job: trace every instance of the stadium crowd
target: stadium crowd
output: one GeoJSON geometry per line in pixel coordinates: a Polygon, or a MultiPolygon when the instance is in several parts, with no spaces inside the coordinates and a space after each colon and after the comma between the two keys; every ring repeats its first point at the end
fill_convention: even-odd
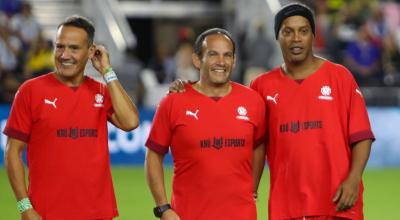
{"type": "Polygon", "coordinates": [[[354,75],[358,83],[363,86],[400,86],[400,55],[399,51],[400,41],[400,8],[399,1],[389,0],[382,1],[370,0],[345,1],[341,0],[334,0],[323,1],[302,1],[314,8],[316,14],[317,22],[316,48],[318,49],[320,54],[336,62],[341,63],[348,67],[354,75]]]}
{"type": "Polygon", "coordinates": [[[19,1],[2,1],[0,13],[0,103],[11,103],[15,93],[22,82],[28,79],[48,72],[53,69],[52,48],[52,42],[44,38],[41,32],[41,27],[32,13],[31,5],[27,2],[19,1]]]}
{"type": "MultiPolygon", "coordinates": [[[[318,0],[314,1],[308,0],[301,0],[315,10],[316,19],[316,44],[317,54],[344,65],[351,70],[360,86],[380,86],[385,87],[400,86],[400,0],[318,0]]],[[[18,1],[1,1],[0,8],[0,103],[11,103],[15,93],[21,83],[28,79],[48,72],[53,69],[52,52],[52,41],[44,38],[39,23],[32,13],[31,6],[28,2],[18,1]]],[[[146,66],[146,70],[152,70],[156,77],[152,77],[160,84],[168,84],[176,78],[196,79],[195,71],[190,64],[190,59],[186,59],[191,50],[188,46],[192,44],[189,38],[185,38],[174,51],[165,51],[161,48],[157,49],[153,56],[154,57],[146,66]]],[[[275,41],[258,39],[251,41],[239,35],[233,37],[237,39],[242,61],[243,65],[240,69],[238,81],[246,83],[250,80],[244,77],[246,69],[260,70],[259,62],[253,58],[265,57],[266,63],[261,69],[267,70],[271,64],[267,63],[270,58],[271,53],[261,53],[266,48],[272,48],[275,41]],[[258,42],[265,42],[265,47],[256,46],[258,42]]],[[[183,33],[179,33],[178,40],[182,38],[183,33]]],[[[281,51],[274,51],[275,54],[281,51]]]]}

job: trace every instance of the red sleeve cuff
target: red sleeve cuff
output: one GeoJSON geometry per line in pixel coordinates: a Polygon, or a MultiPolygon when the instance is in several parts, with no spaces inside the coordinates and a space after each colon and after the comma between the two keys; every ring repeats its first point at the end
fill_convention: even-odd
{"type": "Polygon", "coordinates": [[[350,135],[350,145],[354,145],[353,144],[363,140],[370,139],[373,141],[375,141],[375,139],[374,135],[371,130],[365,130],[363,131],[357,132],[350,135]]]}
{"type": "Polygon", "coordinates": [[[264,137],[263,135],[262,137],[256,140],[255,140],[253,148],[254,147],[255,148],[259,146],[261,144],[265,143],[266,139],[265,135],[264,137]]]}
{"type": "Polygon", "coordinates": [[[114,112],[113,108],[109,108],[111,109],[108,109],[106,114],[107,116],[107,120],[111,122],[112,122],[112,116],[114,113],[114,112]]]}
{"type": "Polygon", "coordinates": [[[149,139],[146,142],[145,146],[152,150],[160,154],[161,154],[165,155],[164,154],[168,153],[169,149],[169,147],[167,146],[163,146],[149,139]]]}
{"type": "Polygon", "coordinates": [[[17,139],[26,143],[28,142],[30,135],[21,131],[18,130],[10,127],[6,127],[3,132],[3,133],[9,137],[17,139]]]}
{"type": "Polygon", "coordinates": [[[114,112],[113,108],[110,108],[107,112],[107,114],[110,118],[114,112]]]}

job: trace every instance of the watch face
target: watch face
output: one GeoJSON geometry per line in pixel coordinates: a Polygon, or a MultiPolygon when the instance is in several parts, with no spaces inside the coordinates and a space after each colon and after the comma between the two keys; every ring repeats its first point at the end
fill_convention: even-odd
{"type": "Polygon", "coordinates": [[[155,216],[155,217],[160,218],[162,213],[160,213],[160,211],[159,207],[155,207],[153,210],[153,212],[155,216]]]}

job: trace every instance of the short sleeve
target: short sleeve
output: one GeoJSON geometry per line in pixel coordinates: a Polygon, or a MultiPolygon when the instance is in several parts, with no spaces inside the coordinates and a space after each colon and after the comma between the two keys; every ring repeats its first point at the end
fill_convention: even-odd
{"type": "Polygon", "coordinates": [[[266,134],[266,123],[265,116],[266,118],[265,104],[259,94],[256,94],[256,100],[257,102],[255,106],[257,106],[256,109],[257,110],[255,118],[255,123],[256,127],[254,135],[254,147],[256,147],[265,142],[266,134]]]}
{"type": "Polygon", "coordinates": [[[168,152],[171,140],[172,132],[171,118],[172,102],[172,95],[168,95],[162,99],[156,111],[155,115],[153,119],[153,123],[147,140],[145,145],[150,149],[158,153],[163,154],[169,153],[168,152]]]}
{"type": "Polygon", "coordinates": [[[371,128],[369,119],[365,103],[362,93],[355,81],[352,78],[350,88],[350,97],[349,122],[348,127],[349,125],[349,136],[350,138],[349,143],[352,144],[366,139],[370,139],[374,140],[375,139],[371,128]]]}
{"type": "MultiPolygon", "coordinates": [[[[261,97],[263,97],[263,92],[259,86],[261,79],[260,81],[260,77],[257,77],[257,78],[252,81],[251,80],[250,87],[251,89],[256,91],[260,97],[261,101],[262,102],[258,105],[264,107],[259,110],[264,112],[264,113],[262,125],[265,127],[263,127],[264,131],[264,135],[261,140],[260,138],[258,141],[262,141],[262,142],[267,143],[268,137],[268,125],[269,123],[268,118],[269,120],[268,113],[268,106],[265,99],[261,97]]],[[[257,143],[259,144],[258,145],[262,143],[257,143]]]]}
{"type": "Polygon", "coordinates": [[[30,88],[29,84],[25,83],[19,89],[16,94],[7,123],[3,132],[3,133],[9,137],[17,139],[27,143],[29,139],[33,122],[32,117],[31,105],[31,101],[30,94],[31,96],[30,88]]]}
{"type": "Polygon", "coordinates": [[[249,87],[253,90],[257,91],[258,93],[258,82],[257,84],[258,81],[257,80],[258,78],[255,79],[250,82],[250,83],[249,87]]]}

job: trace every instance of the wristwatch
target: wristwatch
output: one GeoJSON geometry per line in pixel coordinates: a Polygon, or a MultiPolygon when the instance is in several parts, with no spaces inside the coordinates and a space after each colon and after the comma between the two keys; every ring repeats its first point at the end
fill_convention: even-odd
{"type": "Polygon", "coordinates": [[[171,208],[170,204],[166,204],[164,205],[158,206],[153,209],[153,211],[154,215],[158,218],[161,218],[163,213],[169,209],[171,209],[171,208]]]}

